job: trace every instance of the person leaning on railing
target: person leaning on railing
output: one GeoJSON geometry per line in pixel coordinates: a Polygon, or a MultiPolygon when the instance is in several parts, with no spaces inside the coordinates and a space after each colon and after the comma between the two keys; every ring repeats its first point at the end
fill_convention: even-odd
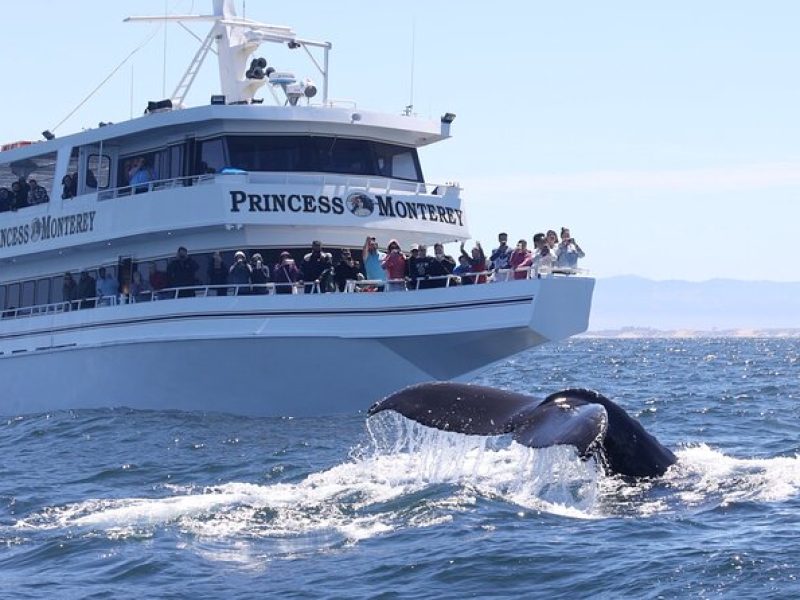
{"type": "Polygon", "coordinates": [[[250,293],[250,285],[252,282],[252,269],[251,265],[247,263],[246,256],[243,251],[237,251],[234,256],[234,261],[229,270],[226,282],[236,286],[236,293],[239,295],[246,295],[250,293]]]}
{"type": "Polygon", "coordinates": [[[585,253],[577,243],[575,239],[571,237],[570,230],[565,227],[561,227],[561,236],[562,240],[556,250],[556,267],[577,270],[578,259],[585,257],[585,253]]]}
{"type": "Polygon", "coordinates": [[[509,262],[510,269],[513,269],[513,279],[525,279],[528,274],[524,269],[532,264],[532,254],[527,248],[527,241],[524,239],[520,239],[515,249],[512,253],[509,262]]]}
{"type": "Polygon", "coordinates": [[[360,269],[360,264],[352,258],[351,251],[346,248],[341,251],[341,256],[339,261],[334,268],[334,282],[339,292],[344,292],[346,289],[347,281],[356,281],[365,279],[360,269]]]}
{"type": "Polygon", "coordinates": [[[291,294],[293,286],[301,279],[301,273],[288,251],[283,251],[280,256],[280,261],[273,269],[273,281],[276,285],[276,294],[291,294]]]}
{"type": "Polygon", "coordinates": [[[386,278],[388,281],[386,291],[401,291],[405,290],[405,278],[407,267],[406,260],[397,241],[392,239],[387,246],[388,255],[381,261],[381,265],[386,274],[386,278]]]}

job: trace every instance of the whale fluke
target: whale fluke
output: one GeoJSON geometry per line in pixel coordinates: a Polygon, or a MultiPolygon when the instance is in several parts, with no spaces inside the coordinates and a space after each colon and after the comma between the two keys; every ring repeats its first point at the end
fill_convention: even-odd
{"type": "Polygon", "coordinates": [[[399,391],[374,404],[368,411],[370,416],[386,410],[392,410],[425,426],[471,435],[493,435],[510,434],[517,442],[533,448],[567,445],[574,446],[581,457],[597,456],[608,472],[637,477],[661,476],[677,460],[674,454],[643,428],[640,423],[609,399],[594,391],[582,389],[569,389],[552,394],[542,402],[530,396],[483,386],[442,382],[415,385],[399,391]]]}

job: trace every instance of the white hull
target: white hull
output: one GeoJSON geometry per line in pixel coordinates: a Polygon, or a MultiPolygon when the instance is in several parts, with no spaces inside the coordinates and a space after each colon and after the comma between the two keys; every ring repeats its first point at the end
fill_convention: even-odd
{"type": "Polygon", "coordinates": [[[3,384],[0,415],[12,415],[55,410],[125,406],[136,409],[167,409],[230,412],[238,414],[293,416],[355,412],[405,385],[439,379],[467,379],[487,366],[527,348],[586,331],[594,280],[580,277],[549,278],[401,293],[382,293],[194,298],[158,301],[2,321],[0,332],[0,380],[3,384]]]}

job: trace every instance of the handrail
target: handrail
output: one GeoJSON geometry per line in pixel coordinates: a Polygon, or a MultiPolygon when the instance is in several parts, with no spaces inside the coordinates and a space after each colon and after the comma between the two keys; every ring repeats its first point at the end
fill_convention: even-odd
{"type": "MultiPolygon", "coordinates": [[[[214,296],[236,296],[321,294],[322,290],[320,279],[310,282],[247,284],[235,284],[201,285],[165,288],[157,290],[143,290],[137,293],[122,293],[118,295],[103,295],[90,298],[62,301],[46,304],[0,310],[0,319],[11,319],[60,313],[91,308],[100,308],[137,303],[214,296]]],[[[423,290],[429,288],[453,287],[462,284],[465,278],[472,279],[475,284],[512,282],[518,280],[510,276],[514,272],[525,272],[525,279],[559,276],[584,275],[589,272],[584,269],[571,269],[555,268],[537,271],[534,267],[523,267],[515,269],[487,270],[459,275],[451,274],[440,276],[383,280],[347,280],[342,293],[409,291],[423,290]],[[437,281],[445,281],[444,286],[426,285],[437,281]],[[485,281],[476,281],[483,277],[485,281]]]]}
{"type": "Polygon", "coordinates": [[[268,179],[280,184],[287,185],[293,183],[308,183],[312,181],[320,181],[321,186],[343,186],[348,194],[350,190],[372,190],[388,194],[394,191],[412,191],[416,194],[445,196],[449,190],[461,190],[457,184],[442,184],[401,180],[378,176],[364,176],[330,173],[258,171],[254,172],[230,173],[215,173],[183,176],[138,183],[97,191],[97,201],[102,201],[144,193],[216,182],[216,177],[246,176],[249,183],[257,183],[268,179]]]}

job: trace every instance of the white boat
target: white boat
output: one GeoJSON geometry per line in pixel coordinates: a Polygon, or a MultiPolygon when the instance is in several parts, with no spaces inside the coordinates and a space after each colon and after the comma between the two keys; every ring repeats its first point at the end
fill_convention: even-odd
{"type": "Polygon", "coordinates": [[[229,265],[235,251],[261,252],[270,265],[286,250],[299,262],[315,239],[335,258],[347,247],[359,258],[366,236],[375,236],[383,249],[391,238],[404,247],[469,240],[468,215],[458,185],[425,182],[416,149],[448,138],[454,115],[447,113],[439,120],[376,113],[328,98],[328,43],[302,39],[291,29],[236,17],[232,0],[215,0],[213,15],[130,18],[136,20],[208,21],[212,26],[171,98],[150,103],[144,116],[58,138],[45,131],[46,142],[8,144],[0,154],[0,187],[10,190],[14,181],[35,179],[48,196],[30,194],[32,205],[0,212],[0,379],[3,383],[0,414],[7,415],[56,410],[124,406],[133,408],[217,411],[259,415],[301,415],[357,411],[404,385],[431,380],[467,380],[488,366],[535,345],[581,333],[587,328],[594,280],[583,274],[525,271],[519,280],[507,273],[488,273],[491,283],[459,286],[457,278],[445,277],[433,288],[385,293],[382,281],[349,282],[344,293],[313,293],[319,284],[287,286],[285,295],[272,283],[249,295],[250,286],[211,285],[206,269],[212,253],[219,250],[229,265]],[[182,245],[199,266],[193,285],[134,294],[130,278],[152,263],[161,272],[182,245]],[[95,272],[102,266],[118,280],[117,292],[92,300],[64,298],[64,273],[95,272]],[[256,53],[265,42],[281,50],[307,52],[322,84],[267,66],[256,53]],[[202,62],[216,45],[221,89],[206,106],[182,106],[202,62]],[[275,105],[255,99],[259,90],[267,90],[275,105]],[[144,176],[132,177],[138,165],[144,176]]]}

